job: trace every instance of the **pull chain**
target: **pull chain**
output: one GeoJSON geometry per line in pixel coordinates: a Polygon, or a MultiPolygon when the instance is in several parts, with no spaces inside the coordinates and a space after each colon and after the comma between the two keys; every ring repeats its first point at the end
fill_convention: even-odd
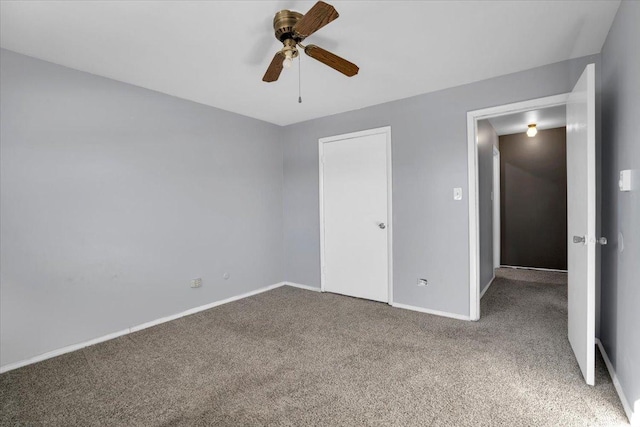
{"type": "Polygon", "coordinates": [[[301,92],[301,55],[298,56],[299,68],[298,66],[299,72],[299,94],[298,103],[302,103],[301,92]]]}

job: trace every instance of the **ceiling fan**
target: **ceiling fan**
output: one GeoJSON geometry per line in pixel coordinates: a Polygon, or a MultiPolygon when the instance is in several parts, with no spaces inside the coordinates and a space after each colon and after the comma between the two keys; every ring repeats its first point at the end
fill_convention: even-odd
{"type": "Polygon", "coordinates": [[[306,14],[288,10],[282,10],[276,13],[273,23],[276,38],[284,44],[283,48],[275,54],[262,80],[266,82],[277,81],[283,68],[291,67],[293,59],[299,56],[298,46],[302,48],[307,55],[344,74],[351,77],[358,73],[360,67],[316,45],[301,45],[302,41],[321,28],[339,17],[334,7],[322,1],[318,1],[306,14]]]}

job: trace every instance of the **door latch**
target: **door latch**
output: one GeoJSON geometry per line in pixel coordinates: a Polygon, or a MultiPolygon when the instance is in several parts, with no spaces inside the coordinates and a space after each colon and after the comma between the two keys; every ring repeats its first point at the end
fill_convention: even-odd
{"type": "MultiPolygon", "coordinates": [[[[587,240],[586,236],[573,236],[573,243],[580,243],[587,244],[587,240]]],[[[596,240],[590,238],[590,242],[594,242],[601,245],[607,245],[608,241],[606,237],[601,237],[596,240]]]]}

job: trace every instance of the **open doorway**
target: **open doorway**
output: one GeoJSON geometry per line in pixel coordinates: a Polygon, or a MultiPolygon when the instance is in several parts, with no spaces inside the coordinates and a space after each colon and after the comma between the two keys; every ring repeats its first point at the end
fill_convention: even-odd
{"type": "Polygon", "coordinates": [[[516,134],[516,130],[522,132],[528,130],[528,122],[523,126],[517,119],[527,121],[535,114],[537,120],[542,119],[539,112],[553,110],[557,113],[565,108],[565,119],[559,125],[566,124],[566,107],[570,94],[563,94],[480,110],[468,113],[469,173],[470,285],[470,318],[477,321],[480,317],[480,298],[488,289],[495,277],[495,269],[502,265],[502,224],[500,200],[504,197],[500,190],[500,171],[503,160],[500,151],[499,136],[490,121],[494,121],[503,134],[516,134]],[[486,177],[481,183],[480,177],[486,177]]]}

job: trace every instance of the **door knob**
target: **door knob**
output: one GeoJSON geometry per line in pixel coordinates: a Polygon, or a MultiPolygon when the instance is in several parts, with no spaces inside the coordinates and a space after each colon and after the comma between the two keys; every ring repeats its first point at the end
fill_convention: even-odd
{"type": "Polygon", "coordinates": [[[598,244],[603,245],[607,245],[608,242],[606,237],[600,237],[597,241],[598,244]]]}
{"type": "Polygon", "coordinates": [[[379,223],[378,226],[381,229],[385,229],[386,227],[385,223],[379,223]]]}

